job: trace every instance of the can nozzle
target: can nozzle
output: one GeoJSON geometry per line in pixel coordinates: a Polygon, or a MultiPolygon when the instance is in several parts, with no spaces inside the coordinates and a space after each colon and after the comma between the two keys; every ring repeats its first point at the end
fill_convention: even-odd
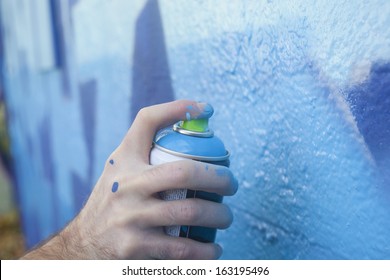
{"type": "Polygon", "coordinates": [[[181,125],[182,128],[188,130],[198,132],[205,132],[209,130],[208,126],[208,122],[209,120],[207,117],[206,119],[202,119],[188,120],[182,122],[181,125]]]}
{"type": "Polygon", "coordinates": [[[201,119],[197,119],[191,120],[181,121],[175,124],[173,128],[176,132],[187,135],[191,136],[200,137],[206,138],[213,137],[213,131],[209,128],[208,124],[209,120],[208,118],[203,118],[201,119]]]}

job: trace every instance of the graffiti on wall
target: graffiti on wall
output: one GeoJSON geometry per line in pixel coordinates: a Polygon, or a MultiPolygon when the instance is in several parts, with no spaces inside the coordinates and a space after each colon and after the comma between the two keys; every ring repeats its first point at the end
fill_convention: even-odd
{"type": "Polygon", "coordinates": [[[67,2],[48,0],[35,7],[28,1],[13,1],[1,0],[4,63],[3,80],[20,208],[28,247],[33,246],[66,224],[83,206],[110,153],[119,143],[141,107],[185,97],[213,103],[216,112],[211,124],[231,152],[231,167],[240,181],[240,191],[233,197],[225,200],[233,209],[235,220],[231,228],[219,232],[217,239],[225,249],[223,259],[313,259],[390,258],[389,235],[390,237],[388,176],[390,131],[389,58],[390,33],[386,29],[390,20],[383,11],[390,8],[385,0],[366,7],[364,1],[349,3],[322,1],[310,6],[302,1],[294,0],[291,4],[253,1],[231,1],[222,7],[215,7],[208,1],[159,1],[155,0],[117,1],[88,0],[67,2]],[[39,31],[41,40],[35,40],[33,34],[39,31]]]}

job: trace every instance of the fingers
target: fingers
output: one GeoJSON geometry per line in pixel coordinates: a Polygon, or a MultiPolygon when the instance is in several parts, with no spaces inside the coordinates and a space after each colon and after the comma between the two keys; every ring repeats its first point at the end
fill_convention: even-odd
{"type": "Polygon", "coordinates": [[[146,250],[148,251],[151,258],[164,260],[169,259],[175,259],[179,260],[190,259],[196,260],[207,259],[217,259],[221,256],[222,252],[222,248],[218,244],[212,243],[203,243],[195,241],[190,239],[177,237],[172,237],[162,233],[154,238],[148,238],[151,240],[148,243],[146,250]]]}
{"type": "Polygon", "coordinates": [[[160,201],[148,209],[148,213],[143,217],[149,217],[143,221],[147,227],[152,226],[165,226],[182,225],[199,226],[222,229],[228,228],[231,224],[233,220],[233,215],[229,207],[222,203],[218,203],[200,199],[182,199],[184,200],[164,201],[160,201]]]}
{"type": "Polygon", "coordinates": [[[190,160],[184,160],[182,161],[170,162],[155,166],[150,166],[143,174],[139,182],[140,186],[143,187],[142,191],[147,195],[162,191],[174,189],[186,189],[197,190],[215,193],[225,196],[235,194],[238,187],[238,183],[232,173],[227,167],[214,165],[190,160]]]}
{"type": "Polygon", "coordinates": [[[173,102],[147,107],[140,110],[137,116],[122,143],[124,146],[128,148],[128,154],[132,156],[132,157],[137,156],[147,164],[149,161],[149,154],[154,136],[159,129],[166,127],[180,120],[193,119],[209,117],[213,114],[213,110],[212,106],[206,103],[199,103],[187,100],[179,100],[173,102]]]}

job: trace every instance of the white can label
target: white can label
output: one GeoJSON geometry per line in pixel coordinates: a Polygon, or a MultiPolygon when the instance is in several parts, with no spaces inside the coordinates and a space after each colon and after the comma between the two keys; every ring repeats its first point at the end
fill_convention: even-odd
{"type": "MultiPolygon", "coordinates": [[[[150,159],[150,163],[153,165],[157,165],[169,162],[177,161],[185,159],[186,158],[184,158],[169,154],[160,150],[156,148],[151,149],[150,159]]],[[[174,200],[185,199],[187,195],[187,189],[181,189],[177,190],[170,190],[162,192],[160,192],[160,196],[162,199],[170,201],[170,200],[174,200]]],[[[169,226],[164,229],[166,233],[167,234],[171,236],[179,236],[180,232],[180,225],[176,225],[178,226],[169,226]]]]}

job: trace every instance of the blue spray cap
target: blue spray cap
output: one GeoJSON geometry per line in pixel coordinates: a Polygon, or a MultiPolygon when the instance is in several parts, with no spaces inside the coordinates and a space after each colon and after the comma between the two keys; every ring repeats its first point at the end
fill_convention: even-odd
{"type": "Polygon", "coordinates": [[[181,121],[173,125],[173,127],[161,131],[157,136],[155,142],[155,147],[168,153],[183,157],[197,160],[213,162],[214,161],[223,161],[229,159],[229,154],[221,140],[215,136],[213,132],[208,126],[209,120],[208,118],[203,118],[191,120],[181,121]]]}

